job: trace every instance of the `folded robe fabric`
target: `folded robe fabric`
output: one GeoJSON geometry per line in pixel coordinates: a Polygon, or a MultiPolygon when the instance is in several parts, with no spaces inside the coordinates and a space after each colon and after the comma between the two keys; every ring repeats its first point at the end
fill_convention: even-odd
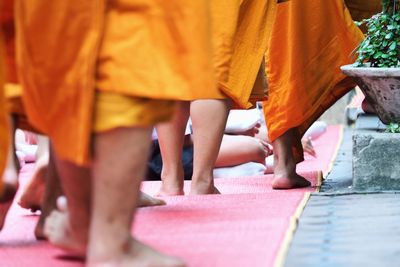
{"type": "MultiPolygon", "coordinates": [[[[6,104],[5,97],[5,89],[4,85],[6,80],[6,65],[8,66],[7,71],[7,78],[13,76],[15,68],[13,62],[9,62],[10,57],[6,57],[13,52],[13,45],[9,45],[6,33],[10,31],[10,21],[12,21],[12,9],[13,1],[9,0],[4,0],[0,2],[0,175],[2,175],[5,167],[8,153],[9,145],[9,134],[6,104]]],[[[3,188],[2,179],[0,179],[0,198],[3,192],[3,188]]]]}
{"type": "Polygon", "coordinates": [[[32,131],[37,131],[29,124],[22,100],[22,88],[18,83],[18,79],[16,66],[15,43],[15,34],[14,11],[14,0],[4,0],[2,3],[2,7],[0,11],[0,26],[3,32],[5,55],[5,63],[7,67],[6,70],[4,89],[6,111],[13,117],[13,123],[16,128],[32,131]]]}
{"type": "MultiPolygon", "coordinates": [[[[293,127],[297,136],[301,137],[312,123],[334,103],[354,86],[353,82],[341,73],[340,66],[354,62],[353,51],[363,38],[363,34],[353,21],[348,10],[344,4],[343,0],[310,0],[306,1],[300,0],[293,0],[278,5],[278,10],[269,48],[266,54],[269,91],[269,99],[264,104],[264,111],[269,134],[269,140],[273,141],[293,127]]],[[[295,155],[299,162],[303,159],[301,143],[298,137],[299,142],[293,144],[295,155]]]]}
{"type": "Polygon", "coordinates": [[[215,46],[215,50],[214,57],[218,80],[220,88],[227,96],[233,100],[236,107],[243,108],[249,108],[253,106],[255,101],[265,99],[265,92],[267,88],[264,69],[262,67],[264,62],[263,58],[271,35],[273,23],[275,19],[276,9],[277,5],[276,0],[231,0],[229,1],[211,1],[213,17],[213,35],[215,46]]]}
{"type": "Polygon", "coordinates": [[[90,160],[89,143],[92,130],[95,89],[137,97],[157,99],[172,99],[212,98],[223,97],[217,89],[212,60],[212,49],[208,0],[176,0],[162,1],[122,0],[112,1],[98,0],[92,1],[70,0],[57,1],[37,0],[26,1],[16,0],[17,52],[19,77],[23,86],[23,99],[30,122],[41,131],[49,135],[56,151],[62,158],[78,164],[88,164],[90,160]]]}

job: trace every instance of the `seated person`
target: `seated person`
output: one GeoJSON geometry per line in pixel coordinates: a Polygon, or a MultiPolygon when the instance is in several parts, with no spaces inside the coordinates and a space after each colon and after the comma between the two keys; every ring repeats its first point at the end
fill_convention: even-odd
{"type": "MultiPolygon", "coordinates": [[[[267,157],[272,154],[272,148],[267,139],[267,132],[261,111],[258,109],[250,110],[232,110],[229,115],[225,132],[215,166],[214,173],[214,177],[234,177],[243,176],[260,175],[271,171],[272,162],[266,161],[267,157]]],[[[160,149],[155,131],[153,131],[153,145],[151,157],[148,163],[147,180],[161,180],[162,162],[160,149]]],[[[185,180],[190,180],[193,169],[193,144],[191,136],[190,120],[186,128],[182,159],[185,180]]],[[[302,141],[305,152],[315,157],[316,154],[311,141],[315,139],[326,130],[326,124],[322,122],[317,122],[305,135],[302,141]]]]}

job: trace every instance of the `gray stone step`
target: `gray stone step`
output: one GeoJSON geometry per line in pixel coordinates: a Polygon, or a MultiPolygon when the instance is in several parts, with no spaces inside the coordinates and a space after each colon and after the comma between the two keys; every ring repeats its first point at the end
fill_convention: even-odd
{"type": "Polygon", "coordinates": [[[400,134],[388,133],[383,132],[386,127],[377,117],[373,116],[361,115],[357,120],[355,129],[353,135],[353,186],[355,190],[374,191],[400,190],[400,134]]]}

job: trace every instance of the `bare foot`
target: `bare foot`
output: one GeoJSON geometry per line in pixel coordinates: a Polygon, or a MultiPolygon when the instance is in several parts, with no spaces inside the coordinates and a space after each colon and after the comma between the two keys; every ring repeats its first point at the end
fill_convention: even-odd
{"type": "Polygon", "coordinates": [[[155,198],[143,192],[140,192],[138,204],[138,207],[146,207],[153,206],[166,205],[166,203],[164,200],[155,198]]]}
{"type": "Polygon", "coordinates": [[[133,240],[126,242],[129,243],[122,247],[119,255],[112,255],[112,258],[108,258],[108,259],[103,256],[101,258],[97,258],[89,255],[89,258],[87,262],[87,266],[92,267],[112,267],[116,266],[121,267],[127,267],[131,266],[140,267],[182,267],[186,266],[184,262],[179,259],[162,254],[153,249],[137,240],[133,240]]]}
{"type": "Polygon", "coordinates": [[[42,202],[45,189],[47,169],[47,165],[42,166],[36,166],[35,172],[33,176],[29,182],[25,187],[21,196],[18,203],[22,208],[29,209],[34,212],[41,209],[42,202]]]}
{"type": "Polygon", "coordinates": [[[68,212],[68,205],[67,198],[65,196],[61,196],[57,198],[56,202],[57,206],[56,206],[59,211],[64,212],[68,212]]]}
{"type": "Polygon", "coordinates": [[[169,196],[184,195],[184,189],[183,191],[184,181],[184,175],[183,168],[182,166],[178,166],[173,172],[167,172],[164,168],[161,177],[162,175],[162,184],[160,190],[157,194],[157,196],[169,196]]]}
{"type": "Polygon", "coordinates": [[[83,237],[78,234],[73,232],[69,224],[69,217],[68,212],[62,212],[56,210],[51,213],[46,219],[44,229],[44,233],[49,241],[51,243],[56,246],[60,248],[68,251],[79,257],[83,257],[86,255],[87,237],[83,237]]]}
{"type": "Polygon", "coordinates": [[[31,179],[25,187],[21,196],[18,203],[22,208],[30,209],[33,213],[38,210],[41,210],[43,198],[45,193],[46,182],[49,169],[49,149],[45,146],[40,147],[40,153],[38,153],[34,173],[31,179]]]}
{"type": "Polygon", "coordinates": [[[274,177],[272,183],[272,189],[288,189],[306,187],[310,186],[312,184],[307,180],[301,176],[296,173],[296,161],[293,153],[292,144],[294,144],[301,141],[295,133],[294,129],[290,129],[279,137],[273,142],[274,152],[274,177]]]}
{"type": "MultiPolygon", "coordinates": [[[[50,216],[43,216],[41,215],[38,223],[35,229],[35,235],[38,240],[47,239],[48,237],[50,242],[59,247],[73,252],[79,254],[77,255],[83,256],[82,251],[77,250],[77,248],[81,250],[81,246],[77,245],[75,239],[71,237],[71,232],[69,228],[68,219],[68,207],[67,200],[65,196],[60,196],[57,200],[57,210],[53,210],[50,214],[50,216]],[[43,221],[41,224],[41,220],[43,221]]],[[[155,198],[141,191],[140,198],[138,203],[138,207],[144,207],[164,205],[167,203],[164,200],[155,198]]]]}
{"type": "Polygon", "coordinates": [[[311,184],[308,180],[301,176],[297,174],[289,176],[283,176],[279,177],[275,176],[274,177],[272,184],[272,188],[275,189],[289,189],[307,187],[311,185],[311,184]]]}
{"type": "Polygon", "coordinates": [[[196,195],[215,194],[220,194],[219,190],[215,187],[213,183],[199,183],[201,182],[195,183],[192,180],[191,186],[190,195],[196,195]]]}
{"type": "Polygon", "coordinates": [[[35,227],[34,232],[35,238],[38,240],[47,240],[47,236],[45,235],[44,228],[45,222],[48,216],[43,213],[41,213],[39,217],[39,219],[35,227]]]}
{"type": "Polygon", "coordinates": [[[66,197],[62,197],[63,191],[61,187],[60,178],[56,169],[54,158],[54,154],[50,148],[47,151],[51,150],[48,163],[45,168],[47,169],[45,179],[44,191],[41,204],[41,213],[39,219],[37,223],[34,231],[36,239],[41,240],[46,239],[46,235],[44,233],[44,226],[46,218],[55,210],[58,208],[61,211],[67,211],[66,197]]]}
{"type": "Polygon", "coordinates": [[[158,196],[171,196],[184,195],[184,191],[183,188],[179,187],[180,186],[176,187],[174,186],[170,187],[165,185],[163,181],[160,191],[155,195],[158,196]]]}
{"type": "Polygon", "coordinates": [[[67,201],[65,197],[66,196],[59,196],[60,192],[55,192],[51,197],[52,199],[43,203],[44,206],[42,211],[41,212],[39,219],[35,227],[34,233],[37,240],[47,240],[47,236],[45,233],[45,223],[47,219],[53,211],[57,211],[57,210],[62,213],[67,213],[67,201]]]}

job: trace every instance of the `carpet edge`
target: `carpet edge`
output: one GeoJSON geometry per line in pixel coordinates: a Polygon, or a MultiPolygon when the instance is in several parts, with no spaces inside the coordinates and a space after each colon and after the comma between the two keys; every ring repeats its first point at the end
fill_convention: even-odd
{"type": "Polygon", "coordinates": [[[296,231],[299,219],[305,208],[310,198],[311,194],[311,192],[306,192],[303,198],[299,204],[294,214],[291,216],[288,229],[287,229],[283,240],[278,251],[277,256],[274,262],[274,267],[283,267],[285,262],[286,257],[288,253],[290,245],[294,236],[295,231],[296,231]]]}
{"type": "Polygon", "coordinates": [[[323,177],[327,177],[332,170],[338,154],[340,149],[343,142],[344,134],[344,127],[343,125],[339,125],[339,134],[338,139],[335,150],[334,151],[332,155],[332,157],[328,166],[327,171],[326,169],[323,173],[323,177]]]}

